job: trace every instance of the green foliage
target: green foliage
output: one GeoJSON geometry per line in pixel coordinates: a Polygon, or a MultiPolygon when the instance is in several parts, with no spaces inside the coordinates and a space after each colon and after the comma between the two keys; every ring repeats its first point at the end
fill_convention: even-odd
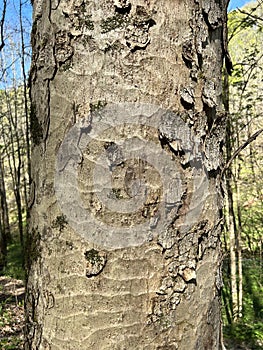
{"type": "Polygon", "coordinates": [[[19,314],[23,313],[23,303],[19,303],[16,308],[16,312],[10,308],[11,302],[8,298],[0,302],[0,329],[3,334],[0,338],[0,348],[3,350],[16,350],[23,349],[23,338],[21,335],[21,331],[22,325],[17,326],[16,324],[17,320],[18,312],[19,314]]]}
{"type": "MultiPolygon", "coordinates": [[[[263,349],[263,276],[262,265],[263,257],[262,253],[263,221],[263,179],[262,174],[263,164],[262,147],[263,139],[261,134],[258,138],[248,145],[238,156],[231,165],[231,189],[233,197],[235,233],[236,242],[231,245],[237,253],[240,246],[239,254],[242,258],[243,299],[242,308],[242,315],[233,315],[230,273],[230,262],[227,257],[224,263],[223,273],[224,277],[223,302],[224,335],[228,349],[263,349]],[[236,321],[234,316],[238,316],[236,321]]],[[[263,58],[262,54],[263,46],[262,20],[263,16],[263,5],[261,1],[256,1],[243,7],[241,11],[232,11],[229,15],[228,27],[229,31],[229,48],[234,68],[232,75],[229,79],[229,95],[230,147],[231,154],[247,141],[252,135],[263,127],[262,106],[263,96],[262,92],[263,84],[263,58]]],[[[229,246],[228,227],[226,227],[226,255],[229,256],[229,246]]],[[[237,286],[239,286],[239,280],[241,276],[237,272],[237,286]]]]}
{"type": "Polygon", "coordinates": [[[236,346],[244,346],[240,349],[246,348],[244,349],[262,350],[263,342],[262,334],[263,326],[263,322],[257,323],[244,323],[243,321],[239,321],[239,322],[230,326],[226,326],[224,330],[224,336],[230,346],[233,345],[237,348],[236,346]]]}
{"type": "MultiPolygon", "coordinates": [[[[254,349],[259,349],[258,345],[263,346],[263,297],[262,299],[263,291],[263,262],[261,259],[259,254],[251,257],[251,254],[246,254],[243,259],[243,317],[239,319],[237,323],[228,323],[225,310],[226,308],[223,309],[223,313],[225,328],[225,336],[237,342],[249,344],[254,349]]],[[[230,283],[229,260],[225,259],[223,271],[224,281],[224,288],[223,293],[226,298],[224,298],[224,304],[227,300],[231,304],[230,295],[230,283]]],[[[231,305],[228,306],[231,310],[231,305]]]]}
{"type": "Polygon", "coordinates": [[[17,279],[24,280],[25,278],[25,271],[23,265],[23,255],[21,246],[18,235],[15,235],[12,242],[8,245],[7,252],[7,265],[4,270],[3,272],[5,276],[8,276],[17,279]]]}
{"type": "MultiPolygon", "coordinates": [[[[223,310],[223,317],[225,326],[224,329],[224,336],[229,342],[229,344],[241,345],[245,345],[252,349],[262,349],[263,343],[263,280],[262,262],[259,255],[252,258],[250,253],[243,258],[243,317],[239,319],[236,323],[228,323],[226,315],[225,308],[223,310]]],[[[223,275],[224,273],[224,290],[223,292],[227,299],[224,298],[224,302],[228,301],[230,304],[230,284],[229,265],[229,261],[226,260],[224,264],[223,275]]]]}
{"type": "Polygon", "coordinates": [[[12,337],[5,337],[1,339],[0,340],[0,345],[2,350],[13,350],[22,349],[22,342],[20,338],[14,336],[12,337]]]}
{"type": "MultiPolygon", "coordinates": [[[[230,41],[229,46],[230,53],[234,64],[234,70],[232,75],[229,79],[229,85],[230,97],[229,99],[232,137],[231,136],[232,149],[235,150],[241,145],[254,133],[263,127],[262,108],[263,95],[262,93],[263,69],[262,71],[263,61],[262,51],[263,47],[263,35],[262,31],[263,23],[261,19],[263,15],[263,4],[258,1],[244,7],[240,13],[238,10],[230,12],[228,24],[230,41]]],[[[263,221],[262,217],[263,205],[263,187],[262,170],[263,166],[262,147],[263,138],[261,133],[260,137],[245,148],[233,164],[232,176],[235,211],[239,215],[238,219],[242,238],[243,250],[254,253],[261,248],[261,238],[263,234],[263,221]]]]}

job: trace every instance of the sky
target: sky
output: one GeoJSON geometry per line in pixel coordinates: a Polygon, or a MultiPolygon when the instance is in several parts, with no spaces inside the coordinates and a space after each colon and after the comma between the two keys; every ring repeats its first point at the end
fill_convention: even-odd
{"type": "MultiPolygon", "coordinates": [[[[14,78],[18,81],[22,81],[21,58],[21,38],[20,31],[19,8],[20,0],[7,0],[7,4],[4,33],[5,41],[5,45],[0,54],[0,90],[7,85],[11,85],[14,78]]],[[[24,58],[25,60],[25,67],[27,72],[29,71],[31,50],[30,45],[30,39],[32,8],[30,0],[22,0],[22,14],[25,49],[26,54],[24,58]]],[[[2,16],[3,2],[4,1],[0,0],[0,16],[2,16]]]]}
{"type": "MultiPolygon", "coordinates": [[[[12,45],[16,44],[16,48],[18,56],[15,65],[17,71],[20,67],[19,52],[19,44],[20,40],[19,29],[19,6],[20,0],[7,0],[7,7],[6,20],[5,27],[9,37],[12,39],[12,45]]],[[[32,21],[32,8],[30,0],[22,0],[23,7],[23,16],[24,34],[24,38],[26,46],[26,50],[28,54],[26,58],[26,66],[27,72],[30,65],[30,33],[32,21]]],[[[241,7],[254,0],[230,0],[228,11],[230,11],[236,8],[241,7]]],[[[0,77],[1,75],[1,67],[3,64],[3,55],[5,56],[4,59],[5,62],[10,62],[9,52],[13,51],[9,49],[8,45],[11,42],[6,42],[6,46],[4,51],[0,55],[0,77]]],[[[0,0],[0,15],[2,14],[2,10],[3,4],[2,0],[0,0]]],[[[14,67],[15,66],[11,66],[6,72],[11,74],[14,67]]],[[[0,89],[1,87],[1,80],[0,82],[0,89]]]]}
{"type": "Polygon", "coordinates": [[[228,7],[228,11],[230,11],[236,8],[239,8],[252,1],[250,0],[230,0],[229,6],[228,7]]]}

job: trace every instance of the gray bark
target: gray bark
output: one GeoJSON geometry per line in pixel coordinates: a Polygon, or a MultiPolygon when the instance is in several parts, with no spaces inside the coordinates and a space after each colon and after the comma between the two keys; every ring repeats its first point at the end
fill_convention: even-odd
{"type": "Polygon", "coordinates": [[[27,349],[148,349],[221,349],[220,291],[221,287],[221,256],[220,243],[222,198],[220,186],[221,146],[224,135],[224,118],[221,102],[222,39],[226,5],[217,1],[125,1],[53,1],[34,1],[34,22],[32,34],[33,58],[31,73],[32,186],[27,289],[27,349]]]}

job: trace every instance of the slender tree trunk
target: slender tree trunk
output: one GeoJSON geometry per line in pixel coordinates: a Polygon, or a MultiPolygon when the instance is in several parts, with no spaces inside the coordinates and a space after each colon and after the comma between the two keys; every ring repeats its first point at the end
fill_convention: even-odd
{"type": "Polygon", "coordinates": [[[18,231],[22,248],[23,246],[23,236],[22,213],[22,201],[20,192],[21,190],[21,172],[22,166],[21,145],[22,141],[19,134],[18,119],[18,95],[16,86],[14,86],[11,93],[5,88],[5,101],[7,109],[6,114],[8,121],[8,133],[3,135],[4,142],[7,150],[7,156],[10,173],[12,179],[12,183],[13,191],[16,203],[17,214],[18,224],[18,231]]]}
{"type": "Polygon", "coordinates": [[[243,275],[242,256],[241,237],[240,231],[238,231],[238,241],[239,243],[237,248],[238,258],[237,256],[238,266],[238,317],[241,318],[242,318],[243,314],[243,275]]]}
{"type": "Polygon", "coordinates": [[[224,303],[226,316],[228,324],[231,325],[232,321],[231,312],[231,307],[229,306],[229,302],[231,299],[230,295],[228,295],[228,294],[224,289],[222,292],[222,298],[224,303]]]}
{"type": "MultiPolygon", "coordinates": [[[[242,221],[240,203],[240,180],[241,182],[240,174],[241,168],[240,163],[238,160],[237,169],[237,178],[235,182],[236,194],[237,219],[237,251],[237,255],[238,277],[238,317],[242,319],[243,313],[243,281],[242,250],[242,239],[241,235],[242,229],[242,221]]],[[[240,145],[238,141],[238,143],[238,148],[240,145]]]]}
{"type": "Polygon", "coordinates": [[[236,251],[237,247],[236,245],[237,241],[236,236],[235,215],[233,205],[233,201],[232,190],[229,178],[226,180],[227,186],[228,201],[229,209],[228,207],[229,235],[230,260],[230,265],[231,287],[232,309],[232,316],[234,321],[236,321],[238,316],[238,297],[237,274],[237,258],[236,251]]]}
{"type": "MultiPolygon", "coordinates": [[[[239,295],[238,293],[240,285],[238,285],[237,276],[237,267],[238,263],[237,258],[237,247],[239,246],[238,241],[239,236],[238,235],[237,222],[235,213],[232,183],[236,181],[233,175],[233,168],[232,163],[226,170],[225,180],[226,184],[226,198],[227,212],[226,216],[227,222],[227,227],[229,235],[230,268],[230,277],[231,295],[232,317],[234,322],[236,321],[239,314],[239,295]]],[[[227,73],[224,70],[224,84],[223,88],[224,94],[224,104],[227,115],[228,115],[226,129],[226,160],[228,161],[231,157],[233,153],[233,148],[232,144],[231,135],[233,135],[233,121],[230,113],[229,106],[229,82],[227,73]]]]}
{"type": "Polygon", "coordinates": [[[0,218],[0,275],[1,275],[6,265],[7,247],[6,239],[3,228],[2,222],[2,218],[0,218]]]}
{"type": "Polygon", "coordinates": [[[2,227],[5,233],[6,239],[6,241],[10,241],[11,239],[10,225],[9,216],[9,210],[7,200],[6,192],[5,173],[4,165],[4,161],[1,157],[0,162],[0,182],[1,199],[2,227]]]}
{"type": "Polygon", "coordinates": [[[27,349],[142,349],[146,350],[155,349],[221,349],[220,291],[221,287],[221,253],[220,244],[222,201],[220,181],[221,157],[221,146],[224,135],[224,116],[221,99],[222,42],[226,3],[215,1],[120,1],[60,1],[56,6],[45,0],[34,2],[34,21],[32,34],[33,54],[31,77],[32,188],[28,261],[29,265],[27,288],[27,349]]]}
{"type": "MultiPolygon", "coordinates": [[[[30,176],[31,172],[30,146],[30,136],[29,113],[29,109],[30,111],[27,83],[26,69],[25,62],[25,54],[26,56],[25,49],[24,33],[23,18],[23,4],[22,0],[20,0],[19,5],[19,18],[20,24],[21,46],[21,63],[23,82],[23,91],[24,103],[25,125],[25,142],[26,160],[24,170],[24,179],[23,183],[24,191],[24,200],[26,212],[26,225],[28,224],[29,218],[28,198],[28,194],[31,182],[30,176]]],[[[27,232],[27,225],[24,231],[27,232]]],[[[24,242],[24,236],[23,238],[23,244],[24,242]]]]}
{"type": "Polygon", "coordinates": [[[0,193],[1,197],[0,206],[0,275],[3,270],[6,264],[7,250],[7,241],[10,235],[10,231],[8,214],[8,210],[6,198],[6,194],[4,176],[4,171],[2,158],[0,158],[0,193]]]}

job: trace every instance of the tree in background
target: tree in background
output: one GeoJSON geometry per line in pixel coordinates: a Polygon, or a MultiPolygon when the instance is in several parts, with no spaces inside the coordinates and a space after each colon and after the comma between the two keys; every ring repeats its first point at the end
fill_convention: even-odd
{"type": "MultiPolygon", "coordinates": [[[[0,55],[0,74],[1,78],[0,93],[0,99],[1,103],[0,114],[1,177],[1,230],[0,239],[3,249],[5,258],[2,267],[2,271],[8,260],[6,257],[7,252],[6,245],[8,241],[15,243],[19,236],[21,246],[23,251],[25,228],[26,206],[29,183],[28,171],[30,167],[29,126],[28,118],[29,106],[27,94],[28,94],[26,83],[28,66],[28,62],[30,58],[30,48],[29,41],[30,21],[27,17],[28,14],[26,9],[29,2],[24,2],[20,1],[17,8],[10,3],[3,2],[3,13],[6,14],[2,16],[1,28],[4,42],[0,55]]],[[[23,257],[23,252],[19,255],[23,257]]]]}
{"type": "Polygon", "coordinates": [[[229,112],[228,117],[227,144],[226,183],[227,195],[227,221],[226,230],[229,235],[226,239],[226,251],[230,251],[230,260],[226,259],[226,263],[229,261],[230,279],[226,278],[225,301],[227,319],[229,324],[233,323],[233,329],[237,338],[250,340],[255,348],[262,346],[262,304],[259,299],[262,292],[262,203],[262,135],[263,129],[262,106],[263,79],[262,68],[263,59],[262,52],[263,47],[262,26],[262,18],[263,6],[260,0],[239,10],[232,11],[229,15],[229,46],[234,68],[233,73],[226,84],[225,93],[226,108],[229,112]]]}
{"type": "Polygon", "coordinates": [[[6,13],[7,1],[5,0],[3,0],[3,4],[2,7],[3,5],[2,12],[0,22],[0,50],[1,52],[4,47],[5,43],[4,34],[4,28],[6,13]]]}

